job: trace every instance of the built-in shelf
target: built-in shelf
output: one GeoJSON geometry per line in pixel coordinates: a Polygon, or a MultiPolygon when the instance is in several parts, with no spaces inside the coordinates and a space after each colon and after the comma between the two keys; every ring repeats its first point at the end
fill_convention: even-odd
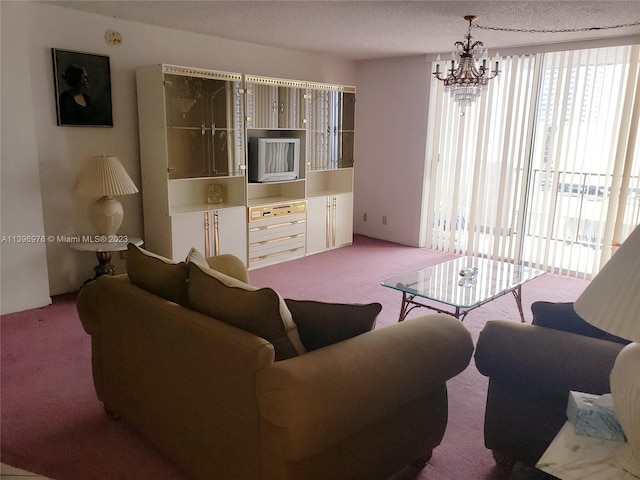
{"type": "Polygon", "coordinates": [[[348,193],[353,191],[353,168],[343,168],[334,170],[327,170],[311,171],[307,173],[306,183],[307,187],[307,197],[318,196],[331,195],[343,193],[348,193]]]}
{"type": "Polygon", "coordinates": [[[248,183],[248,206],[253,206],[263,204],[275,203],[283,200],[302,199],[306,198],[305,189],[305,179],[285,182],[261,183],[248,183]]]}
{"type": "Polygon", "coordinates": [[[137,68],[137,83],[145,239],[146,246],[156,253],[181,261],[192,246],[206,254],[231,253],[242,259],[253,268],[348,244],[352,241],[353,205],[353,152],[355,89],[350,87],[264,77],[162,64],[137,68]],[[248,150],[254,138],[295,138],[299,140],[298,179],[286,181],[257,183],[250,182],[248,150]],[[259,220],[248,216],[257,210],[261,212],[259,220]]]}
{"type": "Polygon", "coordinates": [[[169,194],[169,205],[170,214],[209,210],[241,206],[245,206],[245,185],[246,181],[244,176],[235,176],[233,177],[209,177],[193,179],[181,179],[171,180],[168,182],[169,194]],[[220,185],[222,192],[222,197],[223,201],[219,203],[208,203],[208,193],[209,185],[220,185]]]}

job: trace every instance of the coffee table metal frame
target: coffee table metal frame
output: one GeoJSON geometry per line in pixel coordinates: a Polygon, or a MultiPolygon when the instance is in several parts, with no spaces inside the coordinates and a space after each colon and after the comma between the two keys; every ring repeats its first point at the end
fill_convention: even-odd
{"type": "Polygon", "coordinates": [[[525,322],[522,306],[522,284],[545,273],[541,270],[511,263],[477,257],[464,256],[416,271],[394,277],[383,281],[382,285],[402,292],[403,297],[398,321],[403,321],[413,309],[421,307],[452,315],[462,321],[470,311],[506,294],[512,293],[515,299],[521,322],[525,322]],[[459,285],[461,278],[460,273],[461,269],[475,267],[478,271],[475,282],[459,285]],[[416,300],[420,298],[452,306],[453,311],[427,304],[416,300]]]}

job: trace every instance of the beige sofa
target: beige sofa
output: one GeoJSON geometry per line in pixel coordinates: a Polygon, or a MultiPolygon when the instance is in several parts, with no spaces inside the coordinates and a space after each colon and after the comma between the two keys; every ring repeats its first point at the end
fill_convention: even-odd
{"type": "MultiPolygon", "coordinates": [[[[108,412],[121,418],[159,448],[193,479],[385,479],[413,462],[429,460],[433,448],[441,442],[447,423],[447,402],[446,381],[466,368],[473,350],[472,338],[461,322],[442,314],[429,315],[361,333],[351,331],[344,334],[347,339],[326,345],[317,345],[334,341],[326,329],[348,324],[364,310],[371,330],[380,306],[340,305],[286,301],[294,320],[306,326],[299,333],[303,343],[315,345],[278,362],[273,342],[201,312],[193,306],[208,300],[212,307],[234,297],[238,310],[252,307],[233,295],[248,295],[241,285],[232,285],[224,296],[213,287],[207,299],[196,299],[200,273],[227,280],[201,266],[165,263],[169,268],[187,272],[186,282],[145,264],[145,259],[126,275],[99,278],[83,287],[76,302],[83,326],[92,339],[93,376],[97,395],[108,412]],[[186,290],[182,305],[153,293],[177,286],[186,290]],[[314,327],[306,316],[317,311],[322,321],[314,327]],[[162,283],[159,291],[150,283],[162,283]]],[[[224,259],[220,263],[208,258],[208,263],[218,270],[246,280],[246,269],[224,259]]],[[[253,290],[250,295],[265,295],[277,302],[282,299],[270,289],[253,290]]],[[[127,262],[140,255],[130,249],[127,262]]]]}

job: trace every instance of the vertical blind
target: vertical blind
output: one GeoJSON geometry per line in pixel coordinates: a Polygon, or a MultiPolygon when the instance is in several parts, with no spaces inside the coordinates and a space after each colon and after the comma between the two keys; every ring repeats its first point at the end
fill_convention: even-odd
{"type": "Polygon", "coordinates": [[[640,220],[638,121],[640,97],[638,78],[638,45],[609,48],[506,57],[501,64],[502,73],[479,100],[463,111],[444,93],[441,82],[434,83],[427,160],[428,176],[427,243],[430,248],[527,264],[565,275],[589,277],[610,257],[612,240],[623,240],[640,220]]]}

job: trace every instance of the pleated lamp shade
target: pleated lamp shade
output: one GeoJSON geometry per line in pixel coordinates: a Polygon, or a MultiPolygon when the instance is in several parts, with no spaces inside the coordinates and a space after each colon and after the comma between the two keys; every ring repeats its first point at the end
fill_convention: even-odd
{"type": "Polygon", "coordinates": [[[635,342],[640,342],[640,226],[637,226],[616,252],[593,279],[574,304],[575,311],[585,320],[595,326],[610,333],[635,342]]]}
{"type": "Polygon", "coordinates": [[[636,476],[640,477],[640,342],[640,328],[640,224],[633,231],[617,251],[594,278],[574,304],[575,311],[585,320],[595,326],[610,333],[632,341],[618,354],[610,377],[611,391],[615,412],[627,438],[627,442],[617,450],[616,459],[623,468],[636,476]]]}
{"type": "Polygon", "coordinates": [[[138,189],[116,156],[93,156],[85,165],[78,178],[75,193],[82,196],[100,196],[101,198],[93,204],[90,211],[92,219],[100,234],[105,237],[104,241],[114,241],[110,238],[116,234],[122,222],[124,214],[121,203],[112,197],[137,193],[138,189]]]}
{"type": "Polygon", "coordinates": [[[117,157],[101,155],[92,157],[85,165],[79,176],[77,185],[75,191],[77,195],[86,196],[112,196],[132,194],[137,193],[138,189],[117,157]]]}

